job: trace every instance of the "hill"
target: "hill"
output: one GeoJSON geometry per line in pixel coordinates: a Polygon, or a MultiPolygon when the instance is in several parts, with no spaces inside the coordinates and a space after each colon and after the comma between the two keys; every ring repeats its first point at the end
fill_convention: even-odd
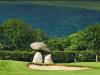
{"type": "Polygon", "coordinates": [[[51,36],[54,37],[60,37],[69,35],[75,32],[79,31],[83,29],[87,26],[91,24],[100,23],[100,11],[98,10],[93,10],[82,8],[70,7],[54,6],[46,5],[30,4],[13,4],[7,3],[9,4],[1,3],[0,6],[0,23],[2,24],[3,21],[11,18],[18,18],[23,20],[27,23],[28,23],[34,27],[35,28],[40,28],[42,29],[51,36]]]}

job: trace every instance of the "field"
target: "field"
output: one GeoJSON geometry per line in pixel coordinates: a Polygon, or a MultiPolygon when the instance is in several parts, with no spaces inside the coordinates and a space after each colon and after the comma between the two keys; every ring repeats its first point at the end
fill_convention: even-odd
{"type": "Polygon", "coordinates": [[[37,70],[33,70],[28,68],[27,65],[29,62],[22,62],[18,61],[4,60],[0,60],[0,75],[99,75],[100,69],[100,63],[98,62],[88,62],[74,63],[65,63],[67,64],[63,63],[66,65],[77,66],[84,66],[93,67],[94,69],[77,71],[47,71],[37,70]]]}

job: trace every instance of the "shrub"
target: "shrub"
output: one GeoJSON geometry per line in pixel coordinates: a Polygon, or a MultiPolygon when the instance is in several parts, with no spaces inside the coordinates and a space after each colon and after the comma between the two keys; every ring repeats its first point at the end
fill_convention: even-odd
{"type": "Polygon", "coordinates": [[[95,61],[95,59],[96,53],[92,51],[81,51],[78,56],[77,59],[77,61],[82,62],[86,62],[95,61]]]}
{"type": "Polygon", "coordinates": [[[69,51],[65,52],[59,51],[61,52],[52,52],[52,57],[54,62],[58,63],[65,62],[74,62],[75,54],[75,52],[69,51]]]}
{"type": "Polygon", "coordinates": [[[98,56],[98,61],[100,61],[100,56],[98,56]]]}
{"type": "Polygon", "coordinates": [[[6,51],[0,51],[0,59],[5,60],[11,60],[24,61],[32,61],[32,60],[34,53],[32,52],[18,52],[6,51]]]}
{"type": "MultiPolygon", "coordinates": [[[[52,52],[52,58],[55,63],[64,63],[69,62],[67,63],[72,62],[86,62],[95,61],[96,52],[90,51],[55,51],[57,52],[52,52]]],[[[13,60],[22,61],[26,61],[31,62],[33,58],[35,52],[22,52],[16,51],[18,52],[12,51],[0,51],[0,59],[5,60],[13,60]]],[[[98,56],[98,60],[100,61],[100,56],[98,56]]]]}

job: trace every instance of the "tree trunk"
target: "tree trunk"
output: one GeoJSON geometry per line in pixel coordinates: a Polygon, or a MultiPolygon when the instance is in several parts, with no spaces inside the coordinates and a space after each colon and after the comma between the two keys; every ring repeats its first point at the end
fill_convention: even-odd
{"type": "Polygon", "coordinates": [[[74,62],[77,62],[77,60],[78,59],[74,58],[74,62]]]}
{"type": "Polygon", "coordinates": [[[98,62],[98,55],[96,53],[96,62],[98,62]]]}

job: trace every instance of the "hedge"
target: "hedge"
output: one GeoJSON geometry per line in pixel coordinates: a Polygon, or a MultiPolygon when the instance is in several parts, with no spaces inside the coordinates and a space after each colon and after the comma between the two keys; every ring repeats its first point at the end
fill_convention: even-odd
{"type": "Polygon", "coordinates": [[[76,58],[77,61],[80,62],[91,62],[95,61],[96,55],[96,53],[92,51],[81,51],[83,52],[79,52],[78,56],[76,58]]]}
{"type": "MultiPolygon", "coordinates": [[[[72,62],[90,62],[93,61],[91,62],[95,61],[95,59],[96,53],[92,51],[79,51],[81,52],[77,51],[69,51],[63,52],[59,51],[61,52],[57,51],[59,52],[52,52],[52,58],[55,63],[64,63],[69,62],[67,63],[72,62]]],[[[6,51],[0,51],[0,59],[3,60],[13,60],[22,61],[26,61],[31,62],[33,58],[35,52],[20,52],[6,51]]],[[[98,56],[98,60],[100,61],[100,56],[98,56]]]]}
{"type": "MultiPolygon", "coordinates": [[[[72,62],[91,62],[95,61],[96,53],[97,52],[91,51],[68,51],[64,52],[53,52],[52,55],[54,62],[61,63],[62,62],[66,62],[64,63],[69,62],[67,63],[72,62]]],[[[100,60],[100,56],[98,56],[98,60],[100,60]]]]}
{"type": "Polygon", "coordinates": [[[73,52],[71,51],[67,51],[69,52],[52,52],[52,57],[53,61],[57,63],[68,62],[74,62],[75,54],[74,50],[73,52]]]}
{"type": "Polygon", "coordinates": [[[28,62],[32,61],[33,55],[34,57],[34,52],[19,52],[7,51],[0,51],[0,59],[3,60],[11,60],[24,61],[30,61],[28,62]]]}

